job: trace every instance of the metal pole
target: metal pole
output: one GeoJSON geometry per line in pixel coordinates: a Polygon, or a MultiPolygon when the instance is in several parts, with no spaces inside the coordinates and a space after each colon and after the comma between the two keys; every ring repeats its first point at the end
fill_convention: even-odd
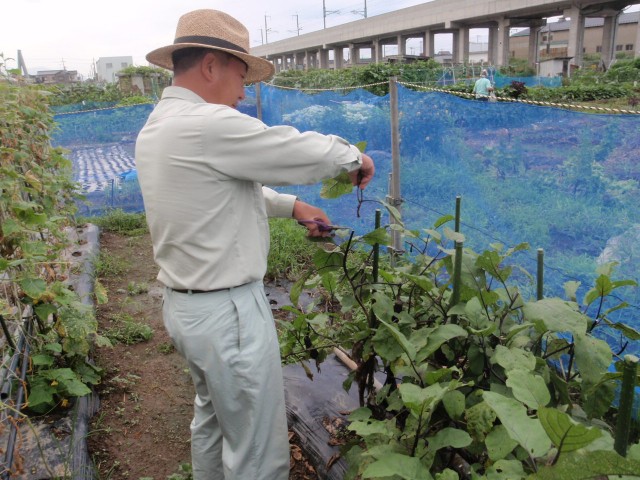
{"type": "MultiPolygon", "coordinates": [[[[392,162],[391,185],[389,196],[389,203],[401,213],[401,208],[400,173],[400,145],[399,120],[397,77],[390,77],[390,89],[391,129],[391,137],[392,143],[391,148],[392,162]]],[[[394,254],[402,252],[402,237],[399,230],[393,230],[393,246],[394,254]]],[[[392,218],[390,223],[395,224],[399,223],[398,219],[392,218]]]]}
{"type": "Polygon", "coordinates": [[[544,297],[543,291],[544,281],[544,249],[540,248],[537,251],[537,300],[542,300],[544,297]]]}
{"type": "Polygon", "coordinates": [[[261,83],[259,82],[255,84],[256,103],[257,113],[257,118],[262,121],[262,116],[261,95],[261,83]]]}

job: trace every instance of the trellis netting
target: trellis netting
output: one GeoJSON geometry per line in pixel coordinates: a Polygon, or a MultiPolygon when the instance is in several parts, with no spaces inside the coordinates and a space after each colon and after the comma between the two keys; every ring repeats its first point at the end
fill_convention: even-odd
{"type": "MultiPolygon", "coordinates": [[[[461,196],[461,230],[465,237],[465,246],[479,252],[498,242],[508,248],[527,241],[531,248],[516,258],[516,262],[534,274],[537,248],[545,249],[545,295],[564,297],[563,284],[568,281],[581,281],[578,299],[594,284],[598,265],[617,261],[614,279],[640,279],[640,115],[593,114],[513,102],[483,102],[443,93],[416,91],[399,85],[400,178],[403,220],[410,229],[430,228],[440,216],[455,213],[455,196],[461,196]]],[[[263,121],[268,125],[289,124],[302,131],[313,130],[342,136],[352,143],[366,142],[366,152],[376,161],[377,177],[364,192],[364,201],[360,206],[355,193],[331,200],[320,198],[320,185],[278,188],[324,208],[333,223],[352,227],[359,234],[372,229],[375,211],[387,197],[391,165],[390,96],[379,97],[361,89],[344,92],[326,91],[312,94],[262,85],[260,91],[263,121]]],[[[56,116],[60,128],[53,141],[69,150],[77,180],[82,184],[88,203],[80,205],[82,214],[98,214],[107,207],[142,212],[143,206],[136,179],[133,151],[136,136],[153,106],[144,105],[56,116]]],[[[615,319],[640,330],[640,289],[626,286],[615,293],[630,306],[614,313],[615,319]]],[[[614,329],[598,327],[594,332],[607,340],[615,353],[622,349],[625,339],[614,329]]],[[[251,86],[241,110],[250,115],[257,115],[255,90],[251,86]]],[[[628,345],[624,353],[640,353],[640,340],[628,345]]]]}

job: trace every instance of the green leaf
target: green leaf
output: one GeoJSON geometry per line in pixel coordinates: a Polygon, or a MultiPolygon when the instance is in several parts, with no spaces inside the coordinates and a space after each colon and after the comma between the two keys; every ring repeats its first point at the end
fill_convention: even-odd
{"type": "Polygon", "coordinates": [[[31,357],[31,359],[34,365],[38,366],[42,366],[49,367],[53,365],[55,361],[54,357],[50,355],[44,354],[36,354],[31,357]]]}
{"type": "Polygon", "coordinates": [[[451,419],[456,420],[460,419],[464,413],[465,407],[465,395],[458,390],[453,390],[445,393],[442,400],[444,408],[451,419]]]}
{"type": "Polygon", "coordinates": [[[30,277],[30,278],[21,279],[18,283],[23,291],[32,299],[36,299],[40,297],[46,291],[47,285],[45,281],[39,278],[30,277]]]}
{"type": "Polygon", "coordinates": [[[361,239],[366,243],[370,245],[374,245],[378,244],[383,246],[388,245],[392,243],[391,237],[385,228],[378,228],[366,234],[361,239]]]}
{"type": "Polygon", "coordinates": [[[416,350],[413,344],[409,342],[405,335],[401,332],[393,325],[381,319],[378,319],[381,325],[385,327],[391,334],[395,339],[401,347],[409,359],[409,360],[413,361],[416,356],[416,350]]]}
{"type": "Polygon", "coordinates": [[[588,325],[588,318],[579,311],[577,304],[570,302],[564,301],[558,298],[550,298],[532,302],[528,302],[523,305],[523,313],[526,320],[535,323],[542,322],[546,330],[554,332],[562,332],[585,333],[588,325]]]}
{"type": "Polygon", "coordinates": [[[428,438],[429,445],[428,447],[430,451],[436,451],[439,449],[447,447],[451,447],[460,449],[468,446],[472,443],[472,439],[466,431],[454,428],[446,427],[439,431],[432,437],[428,438]]]}
{"type": "Polygon", "coordinates": [[[536,358],[532,353],[521,348],[508,348],[501,345],[497,345],[494,354],[491,358],[491,363],[501,365],[506,371],[515,370],[522,370],[531,371],[535,369],[536,365],[536,358]]]}
{"type": "Polygon", "coordinates": [[[105,305],[108,301],[108,295],[106,289],[100,281],[96,278],[94,282],[94,292],[96,299],[96,303],[99,305],[105,305]]]}
{"type": "Polygon", "coordinates": [[[34,308],[35,312],[39,319],[46,323],[46,322],[49,317],[49,315],[54,314],[58,310],[56,306],[50,303],[43,303],[37,304],[34,308]]]}
{"type": "Polygon", "coordinates": [[[422,415],[425,410],[426,409],[435,405],[442,397],[446,391],[442,388],[440,384],[434,384],[424,388],[419,387],[418,385],[410,384],[401,384],[399,387],[401,397],[404,403],[416,417],[422,415]]]}
{"type": "Polygon", "coordinates": [[[507,372],[508,378],[505,384],[511,388],[514,397],[532,409],[537,409],[546,405],[551,401],[551,396],[544,380],[541,376],[533,374],[527,371],[518,369],[507,372]]]}
{"type": "Polygon", "coordinates": [[[597,428],[588,428],[582,425],[573,422],[570,416],[557,409],[543,407],[538,410],[538,417],[545,431],[553,443],[558,449],[560,453],[573,451],[585,447],[601,436],[601,431],[597,428]]]}
{"type": "MultiPolygon", "coordinates": [[[[426,346],[420,349],[416,357],[415,357],[417,361],[422,361],[427,358],[428,358],[434,353],[445,343],[457,337],[465,338],[469,335],[463,328],[455,324],[443,324],[445,325],[440,325],[430,332],[426,338],[427,342],[426,346]]],[[[414,342],[414,338],[419,339],[421,335],[419,330],[414,333],[412,337],[412,342],[414,342]]]]}
{"type": "Polygon", "coordinates": [[[574,336],[575,352],[575,359],[577,367],[584,382],[588,384],[593,385],[597,383],[603,375],[607,372],[612,360],[612,354],[611,349],[606,342],[589,335],[578,334],[574,336]]]}
{"type": "Polygon", "coordinates": [[[356,146],[360,152],[365,152],[365,151],[367,147],[367,143],[366,141],[362,141],[354,144],[354,146],[356,146]]]}
{"type": "Polygon", "coordinates": [[[342,172],[336,177],[323,181],[320,193],[320,197],[326,199],[335,199],[352,192],[353,186],[350,178],[347,172],[342,172]]]}
{"type": "Polygon", "coordinates": [[[37,376],[32,378],[30,385],[30,393],[28,397],[28,407],[37,411],[42,411],[43,407],[46,409],[54,404],[54,399],[53,395],[56,393],[56,388],[52,386],[42,377],[37,376]]]}
{"type": "Polygon", "coordinates": [[[418,458],[396,453],[389,453],[367,466],[362,475],[362,479],[371,478],[399,477],[405,480],[429,480],[433,479],[427,468],[423,465],[418,458]]]}
{"type": "Polygon", "coordinates": [[[509,398],[497,393],[485,391],[483,397],[486,403],[493,409],[512,439],[519,443],[531,457],[540,457],[546,454],[551,447],[549,439],[541,425],[538,419],[533,419],[528,417],[526,408],[516,400],[509,398]]]}
{"type": "Polygon", "coordinates": [[[506,480],[523,479],[526,475],[524,471],[522,463],[518,460],[508,460],[502,459],[499,460],[488,468],[485,475],[487,480],[506,480]]]}
{"type": "Polygon", "coordinates": [[[640,478],[640,462],[632,459],[622,457],[613,451],[590,451],[586,452],[574,452],[561,456],[555,466],[547,466],[540,468],[536,474],[527,477],[532,480],[583,480],[601,478],[614,475],[626,475],[636,478],[640,478]]]}
{"type": "Polygon", "coordinates": [[[355,432],[358,435],[364,438],[373,435],[381,435],[385,438],[389,438],[393,436],[393,432],[389,429],[388,425],[384,422],[373,420],[369,420],[367,421],[355,421],[348,425],[348,429],[355,432]]]}
{"type": "Polygon", "coordinates": [[[493,462],[504,458],[519,444],[510,437],[506,429],[503,425],[498,425],[486,436],[485,443],[489,457],[493,462]]]}

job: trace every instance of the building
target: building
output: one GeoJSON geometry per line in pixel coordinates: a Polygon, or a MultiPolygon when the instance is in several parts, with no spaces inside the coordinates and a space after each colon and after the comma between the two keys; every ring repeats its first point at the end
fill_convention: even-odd
{"type": "MultiPolygon", "coordinates": [[[[639,39],[639,27],[640,11],[623,13],[618,16],[618,26],[611,46],[603,45],[605,22],[604,18],[593,18],[589,17],[585,19],[585,30],[582,51],[583,55],[597,54],[601,55],[608,49],[615,54],[623,52],[633,58],[639,39]]],[[[559,21],[550,23],[532,30],[537,38],[537,60],[538,68],[543,69],[543,65],[559,62],[549,62],[550,60],[570,58],[568,52],[571,20],[561,17],[559,21]]],[[[531,28],[526,28],[511,34],[510,41],[510,52],[512,58],[527,58],[529,53],[531,28]]],[[[562,71],[557,65],[550,70],[540,71],[541,75],[546,76],[554,72],[562,71]]]]}
{"type": "Polygon", "coordinates": [[[133,60],[132,56],[120,56],[116,57],[100,57],[96,63],[96,68],[97,82],[114,83],[118,81],[116,74],[123,69],[133,65],[133,60]]]}
{"type": "Polygon", "coordinates": [[[78,82],[78,76],[77,71],[59,70],[48,70],[46,71],[38,71],[35,76],[35,83],[48,85],[53,84],[69,84],[78,82]]]}

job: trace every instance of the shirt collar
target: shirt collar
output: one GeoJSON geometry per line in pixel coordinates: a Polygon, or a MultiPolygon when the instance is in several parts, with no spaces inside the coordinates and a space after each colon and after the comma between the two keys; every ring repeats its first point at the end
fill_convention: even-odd
{"type": "Polygon", "coordinates": [[[174,86],[170,86],[165,88],[162,94],[162,99],[175,98],[193,102],[194,103],[207,103],[204,99],[191,90],[183,87],[174,86]]]}

